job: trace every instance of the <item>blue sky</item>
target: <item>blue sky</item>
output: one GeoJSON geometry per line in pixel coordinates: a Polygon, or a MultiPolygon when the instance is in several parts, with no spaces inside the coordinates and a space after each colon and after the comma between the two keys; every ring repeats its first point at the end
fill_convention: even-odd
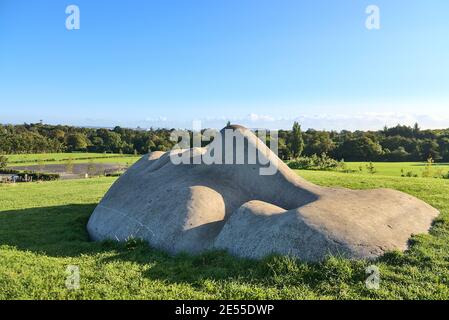
{"type": "Polygon", "coordinates": [[[220,127],[229,120],[252,127],[289,128],[294,120],[299,120],[304,126],[319,129],[380,129],[383,125],[408,124],[419,121],[423,127],[449,127],[449,2],[445,0],[414,1],[396,0],[308,0],[150,0],[146,1],[56,0],[0,0],[0,123],[43,122],[98,126],[189,127],[192,120],[202,120],[205,126],[220,127]],[[65,28],[66,6],[76,3],[80,10],[80,30],[69,31],[65,28]],[[365,29],[366,7],[372,3],[380,8],[380,30],[365,29]]]}

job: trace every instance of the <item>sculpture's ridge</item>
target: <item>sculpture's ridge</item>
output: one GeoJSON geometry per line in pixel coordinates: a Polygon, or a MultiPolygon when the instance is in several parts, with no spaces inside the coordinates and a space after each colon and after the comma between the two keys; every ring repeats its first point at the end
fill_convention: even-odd
{"type": "Polygon", "coordinates": [[[228,125],[221,130],[222,132],[227,129],[230,129],[235,130],[240,129],[247,130],[247,128],[241,125],[235,124],[230,124],[228,125]]]}
{"type": "Polygon", "coordinates": [[[232,129],[246,140],[245,150],[251,147],[264,152],[271,165],[276,167],[276,174],[264,176],[259,174],[260,164],[185,164],[175,165],[170,160],[170,155],[157,152],[143,157],[116,181],[97,207],[89,220],[88,231],[93,240],[111,239],[125,240],[131,237],[144,239],[154,246],[174,253],[184,251],[194,253],[216,248],[225,249],[238,256],[259,258],[271,253],[288,254],[307,261],[318,261],[330,254],[342,254],[351,258],[372,258],[392,249],[405,250],[411,234],[427,232],[438,211],[422,201],[398,191],[383,189],[361,191],[344,189],[319,187],[301,178],[287,166],[258,139],[250,130],[238,125],[230,125],[223,129],[232,129]]]}

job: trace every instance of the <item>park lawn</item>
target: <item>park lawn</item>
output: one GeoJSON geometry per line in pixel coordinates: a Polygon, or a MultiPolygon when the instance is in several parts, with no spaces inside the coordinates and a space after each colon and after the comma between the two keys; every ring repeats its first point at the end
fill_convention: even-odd
{"type": "Polygon", "coordinates": [[[354,261],[333,257],[319,264],[307,264],[285,257],[273,256],[260,261],[237,259],[223,252],[211,252],[196,256],[183,254],[170,256],[141,242],[133,241],[123,244],[108,242],[95,243],[89,242],[85,227],[89,217],[95,206],[113,182],[115,178],[103,178],[9,185],[0,185],[0,299],[359,299],[449,299],[449,180],[376,176],[328,172],[300,171],[300,175],[317,184],[329,186],[342,186],[352,188],[368,188],[387,187],[407,192],[430,203],[442,212],[435,222],[430,234],[414,236],[412,248],[405,253],[391,252],[373,262],[354,261]],[[366,289],[365,283],[365,268],[373,263],[380,268],[380,290],[366,289]],[[65,286],[67,265],[77,265],[81,270],[80,290],[68,290],[65,286]]]}
{"type": "MultiPolygon", "coordinates": [[[[373,175],[395,176],[400,177],[403,169],[404,173],[411,172],[418,175],[418,177],[422,177],[422,174],[427,164],[426,162],[372,162],[376,172],[373,175]]],[[[370,162],[346,162],[347,169],[354,170],[359,174],[371,175],[367,168],[370,162]],[[360,172],[360,168],[362,169],[360,172]]],[[[445,174],[449,173],[449,163],[434,163],[432,166],[432,170],[436,173],[445,174]]]]}
{"type": "MultiPolygon", "coordinates": [[[[130,166],[140,159],[140,155],[117,154],[105,153],[90,153],[76,152],[74,153],[55,153],[33,154],[21,154],[7,155],[8,161],[8,166],[23,166],[47,164],[58,164],[65,163],[70,159],[73,164],[82,163],[87,163],[91,161],[98,163],[108,163],[121,164],[130,166]]],[[[418,175],[418,177],[422,177],[422,173],[426,165],[426,162],[372,162],[376,171],[373,175],[395,176],[400,177],[404,169],[404,173],[411,172],[418,175]]],[[[367,168],[368,162],[346,162],[347,169],[354,170],[356,174],[372,175],[367,168]]],[[[440,171],[441,175],[449,173],[449,163],[438,163],[433,165],[433,172],[440,171]]]]}
{"type": "Polygon", "coordinates": [[[23,154],[5,155],[8,159],[8,166],[23,166],[47,164],[59,164],[64,163],[70,160],[73,163],[86,163],[90,161],[97,163],[113,163],[126,164],[130,165],[136,162],[142,156],[138,155],[121,154],[103,153],[87,153],[77,152],[75,153],[54,153],[32,154],[23,154]]]}

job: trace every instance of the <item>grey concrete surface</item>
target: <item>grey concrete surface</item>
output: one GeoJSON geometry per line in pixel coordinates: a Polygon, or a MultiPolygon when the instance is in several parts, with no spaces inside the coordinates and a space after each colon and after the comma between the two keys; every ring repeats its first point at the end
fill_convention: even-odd
{"type": "MultiPolygon", "coordinates": [[[[123,241],[132,238],[144,239],[153,246],[174,253],[182,252],[197,253],[212,249],[224,249],[237,256],[252,258],[260,258],[272,253],[288,255],[307,261],[320,261],[330,254],[336,254],[358,259],[378,257],[386,251],[396,249],[405,250],[412,234],[424,233],[428,231],[434,218],[439,214],[437,210],[420,200],[401,192],[384,189],[358,191],[348,189],[319,187],[301,178],[286,165],[249,130],[239,126],[233,126],[236,135],[245,140],[245,151],[254,147],[261,153],[256,164],[251,164],[246,158],[243,164],[173,164],[170,160],[170,154],[158,152],[143,157],[115,182],[94,211],[88,223],[88,232],[93,240],[113,239],[123,241]],[[260,175],[260,169],[266,162],[277,169],[275,175],[260,175]]],[[[192,158],[199,157],[213,150],[212,144],[204,148],[179,152],[189,152],[192,158]]]]}

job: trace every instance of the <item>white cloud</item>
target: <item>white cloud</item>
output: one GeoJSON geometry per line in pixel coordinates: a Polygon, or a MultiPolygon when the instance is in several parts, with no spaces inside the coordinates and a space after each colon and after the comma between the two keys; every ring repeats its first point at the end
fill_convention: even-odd
{"type": "Polygon", "coordinates": [[[275,118],[271,116],[265,115],[261,115],[254,113],[252,113],[248,115],[247,118],[248,119],[252,122],[267,121],[275,121],[275,118]]]}
{"type": "Polygon", "coordinates": [[[304,128],[308,128],[334,130],[340,130],[344,129],[349,130],[380,130],[386,125],[390,127],[398,124],[411,126],[418,122],[422,128],[445,128],[449,127],[449,115],[426,115],[410,113],[386,112],[382,113],[366,112],[364,113],[340,114],[304,115],[292,119],[299,122],[301,122],[304,128]]]}
{"type": "MultiPolygon", "coordinates": [[[[298,121],[302,125],[303,131],[310,128],[320,130],[380,130],[386,125],[390,127],[399,124],[413,126],[416,122],[424,129],[449,128],[449,114],[433,113],[424,114],[420,113],[394,112],[359,112],[357,113],[322,113],[285,116],[271,114],[265,114],[251,113],[244,116],[237,117],[221,116],[208,116],[197,118],[189,118],[183,119],[160,116],[137,121],[126,121],[120,122],[108,121],[108,123],[125,127],[138,127],[147,128],[151,127],[158,128],[177,128],[181,129],[192,128],[193,120],[200,120],[203,128],[213,128],[220,129],[224,127],[228,121],[234,124],[239,124],[251,128],[282,129],[290,129],[294,121],[298,121]]],[[[97,121],[93,121],[92,125],[97,121]]]]}
{"type": "MultiPolygon", "coordinates": [[[[118,125],[123,127],[160,128],[177,128],[181,129],[192,128],[193,120],[201,120],[203,128],[213,128],[220,129],[224,127],[228,121],[234,124],[240,124],[250,128],[285,129],[290,129],[294,121],[298,121],[304,130],[310,128],[320,130],[380,130],[386,125],[390,127],[398,124],[412,126],[417,123],[424,129],[449,128],[449,112],[430,112],[425,114],[421,113],[388,111],[389,112],[323,113],[292,115],[284,116],[286,115],[251,113],[237,117],[231,117],[224,115],[212,116],[208,116],[197,118],[181,118],[160,116],[148,117],[142,120],[128,120],[116,121],[109,119],[85,119],[78,125],[101,126],[107,126],[111,127],[118,125]]],[[[66,121],[60,121],[57,123],[70,123],[66,121]]]]}
{"type": "Polygon", "coordinates": [[[210,127],[219,128],[223,126],[224,119],[229,119],[231,122],[253,128],[284,129],[291,128],[294,121],[298,121],[304,129],[313,128],[311,129],[340,130],[380,130],[386,125],[390,127],[399,124],[413,126],[416,122],[423,128],[435,129],[436,128],[449,128],[449,115],[433,114],[421,114],[393,112],[364,112],[360,113],[348,113],[328,114],[324,113],[316,114],[306,114],[295,116],[287,116],[261,115],[252,113],[245,117],[225,118],[209,118],[203,120],[203,127],[210,127]]]}
{"type": "Polygon", "coordinates": [[[145,118],[145,121],[148,122],[167,122],[168,120],[168,118],[164,116],[160,116],[153,118],[149,117],[145,118]]]}

